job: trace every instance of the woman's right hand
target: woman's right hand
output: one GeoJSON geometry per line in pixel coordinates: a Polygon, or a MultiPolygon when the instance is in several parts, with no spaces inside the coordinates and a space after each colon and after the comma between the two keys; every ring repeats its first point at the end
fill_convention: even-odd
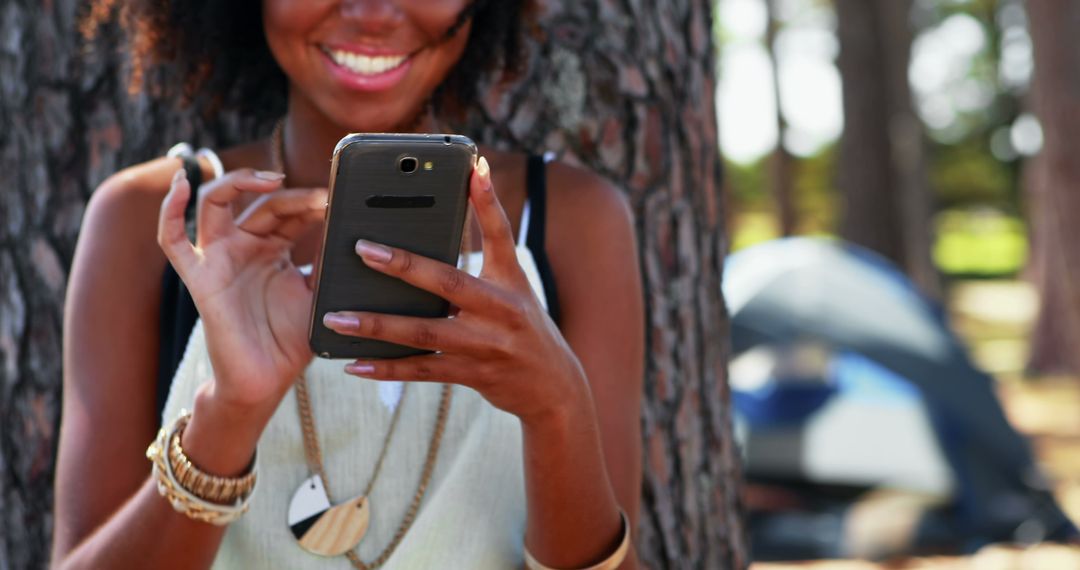
{"type": "Polygon", "coordinates": [[[291,260],[290,253],[295,241],[312,225],[324,219],[327,196],[326,189],[281,189],[283,174],[245,169],[231,172],[204,186],[199,196],[196,244],[191,243],[185,231],[184,211],[192,191],[182,169],[177,172],[161,208],[157,241],[191,293],[201,316],[214,377],[207,388],[212,399],[232,409],[272,413],[290,385],[313,358],[307,340],[312,297],[310,285],[291,260]],[[244,192],[262,194],[239,216],[234,215],[233,202],[244,192]]]}

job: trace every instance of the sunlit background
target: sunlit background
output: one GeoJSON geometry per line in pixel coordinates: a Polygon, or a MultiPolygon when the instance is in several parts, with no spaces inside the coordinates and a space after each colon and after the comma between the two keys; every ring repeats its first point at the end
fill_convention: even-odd
{"type": "MultiPolygon", "coordinates": [[[[972,0],[918,0],[913,18],[915,30],[909,74],[916,109],[929,134],[930,178],[937,204],[935,261],[946,274],[1013,274],[1023,266],[1027,246],[1018,191],[1022,157],[1036,154],[1042,146],[1042,132],[1025,99],[1031,84],[1033,66],[1031,41],[1021,0],[991,2],[972,0]]],[[[836,206],[832,175],[837,145],[844,124],[840,74],[835,63],[839,49],[833,3],[825,0],[776,0],[771,13],[765,0],[717,0],[716,32],[720,46],[720,79],[717,95],[722,151],[728,162],[728,178],[736,209],[734,244],[735,250],[778,235],[766,189],[766,160],[778,143],[799,160],[795,170],[796,205],[801,233],[834,233],[836,206]],[[771,48],[766,40],[771,17],[779,26],[771,48]],[[788,127],[780,137],[777,106],[788,127]]]]}
{"type": "MultiPolygon", "coordinates": [[[[927,551],[893,538],[908,535],[964,489],[963,476],[950,475],[956,487],[935,497],[886,483],[861,489],[845,486],[846,469],[883,470],[884,478],[934,463],[930,458],[886,467],[901,447],[939,456],[948,445],[934,420],[889,424],[882,416],[901,412],[910,397],[910,416],[936,413],[924,382],[950,385],[961,402],[979,390],[955,386],[956,371],[939,370],[916,378],[894,378],[896,390],[873,402],[845,392],[845,382],[864,390],[892,371],[838,373],[849,357],[865,363],[858,347],[820,341],[834,328],[849,327],[856,339],[876,319],[842,314],[863,295],[888,289],[887,279],[866,278],[871,287],[845,291],[841,299],[827,297],[846,283],[831,278],[824,260],[820,277],[781,268],[784,256],[818,255],[813,246],[783,247],[782,241],[751,249],[782,235],[780,209],[773,187],[776,155],[790,155],[790,192],[795,235],[838,237],[844,203],[836,178],[845,119],[836,0],[716,0],[715,31],[719,51],[716,99],[727,190],[732,262],[725,267],[725,294],[733,315],[731,385],[747,463],[747,498],[752,541],[770,560],[925,555],[927,551]],[[769,341],[767,351],[740,348],[745,324],[765,315],[796,329],[825,302],[834,302],[824,322],[807,328],[814,342],[769,341]],[[773,312],[740,317],[748,282],[770,272],[789,272],[774,283],[748,288],[755,294],[797,282],[770,301],[773,312]],[[765,251],[754,268],[739,252],[765,251]],[[787,307],[790,297],[822,298],[787,307]],[[844,425],[844,414],[852,410],[862,419],[844,425]],[[920,429],[931,435],[918,444],[920,429]],[[855,457],[844,452],[862,445],[855,457]]],[[[1033,329],[1041,301],[1031,282],[1029,255],[1033,159],[1043,148],[1044,136],[1030,100],[1036,63],[1024,0],[914,0],[908,86],[923,135],[927,185],[932,203],[931,254],[942,283],[915,312],[942,313],[940,334],[957,339],[974,374],[988,373],[982,389],[998,396],[1009,423],[1030,445],[1060,507],[1074,521],[1080,520],[1080,382],[1073,376],[1050,378],[1029,373],[1033,329]]],[[[1080,568],[1080,550],[1042,551],[1031,546],[1045,540],[1029,526],[996,541],[1027,543],[1025,561],[989,545],[951,544],[939,552],[975,554],[968,560],[896,562],[888,568],[1080,568]]],[[[972,415],[976,418],[1000,417],[994,403],[972,415]]],[[[869,312],[901,308],[900,295],[890,304],[871,305],[869,312]]],[[[898,333],[890,343],[919,339],[898,333]]],[[[819,263],[808,259],[790,264],[791,268],[819,263]]]]}

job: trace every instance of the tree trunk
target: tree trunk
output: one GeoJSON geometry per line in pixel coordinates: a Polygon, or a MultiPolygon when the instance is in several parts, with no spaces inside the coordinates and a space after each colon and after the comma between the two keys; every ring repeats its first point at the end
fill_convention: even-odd
{"type": "Polygon", "coordinates": [[[913,110],[911,92],[907,77],[912,37],[910,26],[911,0],[837,0],[838,32],[841,48],[838,63],[842,79],[845,125],[841,143],[838,185],[842,198],[841,237],[876,251],[901,267],[925,293],[940,298],[940,279],[931,259],[932,231],[932,205],[928,187],[923,125],[913,110]]]}
{"type": "Polygon", "coordinates": [[[777,0],[766,0],[768,19],[766,38],[766,46],[771,62],[773,84],[776,102],[777,142],[769,161],[769,182],[779,223],[780,235],[786,237],[794,235],[797,231],[798,222],[794,200],[793,179],[794,158],[784,145],[788,127],[781,103],[782,92],[781,85],[782,77],[776,43],[781,25],[777,13],[777,0]]]}
{"type": "Polygon", "coordinates": [[[933,226],[934,205],[929,182],[926,136],[924,126],[913,105],[913,95],[909,80],[909,72],[913,34],[911,19],[913,0],[883,0],[877,4],[880,8],[879,18],[888,60],[886,68],[889,102],[887,126],[891,145],[890,162],[900,206],[900,219],[905,253],[903,269],[922,292],[936,299],[943,298],[941,277],[931,257],[935,233],[933,226]]]}
{"type": "Polygon", "coordinates": [[[740,512],[738,455],[733,438],[726,378],[727,318],[719,287],[725,248],[720,197],[720,168],[714,100],[715,66],[709,0],[672,0],[660,3],[549,1],[545,21],[543,55],[522,83],[488,105],[475,133],[487,141],[501,134],[512,147],[559,150],[565,160],[583,163],[626,189],[637,217],[648,314],[646,399],[643,411],[645,475],[638,547],[642,560],[654,568],[742,568],[749,562],[740,512]]]}
{"type": "Polygon", "coordinates": [[[1031,194],[1033,225],[1039,238],[1033,242],[1032,260],[1040,268],[1035,274],[1035,283],[1042,301],[1032,337],[1032,350],[1028,367],[1031,372],[1080,374],[1080,352],[1076,348],[1080,342],[1080,249],[1074,246],[1080,239],[1074,217],[1080,210],[1080,163],[1075,156],[1075,134],[1080,131],[1080,52],[1076,49],[1073,38],[1080,23],[1080,5],[1071,0],[1034,0],[1026,4],[1034,46],[1035,70],[1033,106],[1043,128],[1044,144],[1041,154],[1030,167],[1038,169],[1027,179],[1035,183],[1027,190],[1031,194]]]}
{"type": "Polygon", "coordinates": [[[81,42],[77,28],[82,2],[67,0],[44,2],[18,0],[0,5],[0,197],[0,529],[0,568],[46,568],[51,538],[54,458],[60,410],[62,313],[66,281],[85,204],[93,188],[117,169],[162,154],[169,140],[237,141],[252,135],[234,120],[222,120],[200,137],[193,136],[193,117],[128,98],[115,43],[115,31],[105,33],[113,39],[94,56],[80,57],[81,42]]]}
{"type": "MultiPolygon", "coordinates": [[[[642,518],[638,530],[638,551],[643,562],[653,568],[743,568],[749,561],[741,517],[739,463],[733,438],[726,378],[727,320],[719,283],[725,247],[720,199],[720,170],[714,102],[714,64],[710,1],[676,0],[664,3],[585,3],[549,0],[541,24],[544,40],[533,46],[531,65],[520,82],[493,90],[465,130],[478,139],[512,148],[558,151],[565,160],[586,165],[625,188],[636,213],[648,307],[646,400],[642,412],[645,454],[642,518]]],[[[248,139],[268,127],[228,116],[208,124],[162,106],[127,98],[114,44],[80,62],[75,0],[42,3],[18,0],[0,7],[0,167],[7,185],[0,194],[0,453],[0,568],[43,567],[47,562],[51,525],[53,464],[60,398],[60,345],[63,290],[84,205],[93,187],[119,168],[161,154],[173,141],[186,140],[217,147],[248,139]]]]}

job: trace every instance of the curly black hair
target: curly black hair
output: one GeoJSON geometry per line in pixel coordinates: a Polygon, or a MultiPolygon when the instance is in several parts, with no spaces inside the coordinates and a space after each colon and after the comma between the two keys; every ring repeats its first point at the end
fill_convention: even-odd
{"type": "MultiPolygon", "coordinates": [[[[88,41],[95,39],[104,24],[115,20],[123,32],[130,52],[129,90],[133,93],[144,92],[157,99],[173,99],[195,107],[206,118],[224,110],[233,110],[260,121],[280,116],[285,110],[286,78],[271,54],[261,24],[261,4],[261,0],[93,0],[82,20],[81,32],[88,41]]],[[[459,15],[458,20],[445,34],[449,37],[471,18],[473,23],[463,55],[433,96],[432,101],[438,110],[459,113],[471,106],[476,99],[480,82],[490,73],[513,79],[523,68],[526,35],[534,32],[535,0],[472,0],[459,15]]]]}

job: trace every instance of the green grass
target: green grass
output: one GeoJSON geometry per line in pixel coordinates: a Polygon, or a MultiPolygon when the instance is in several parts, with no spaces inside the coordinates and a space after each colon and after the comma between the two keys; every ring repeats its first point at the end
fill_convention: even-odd
{"type": "MultiPolygon", "coordinates": [[[[1016,275],[1026,264],[1028,246],[1025,226],[1021,220],[988,208],[942,211],[936,218],[937,239],[932,252],[936,264],[943,273],[950,276],[987,277],[1016,275]]],[[[768,211],[754,210],[741,212],[736,217],[732,250],[736,251],[779,237],[778,226],[772,213],[768,211]]],[[[823,231],[815,231],[812,235],[830,235],[823,231]]]]}
{"type": "Polygon", "coordinates": [[[952,210],[940,213],[937,220],[938,236],[933,252],[935,263],[946,275],[986,276],[984,277],[1014,275],[1020,271],[1026,263],[1028,247],[1025,226],[1020,220],[992,210],[952,210]]]}

